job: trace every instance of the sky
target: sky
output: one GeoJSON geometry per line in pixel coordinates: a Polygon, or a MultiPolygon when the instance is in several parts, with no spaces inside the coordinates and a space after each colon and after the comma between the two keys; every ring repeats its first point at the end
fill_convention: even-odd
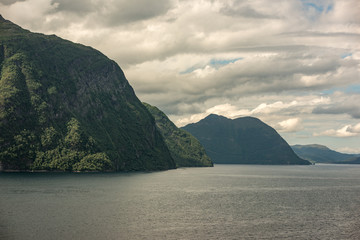
{"type": "Polygon", "coordinates": [[[156,106],[167,114],[178,127],[198,121],[212,113],[232,118],[247,116],[256,117],[276,129],[289,144],[321,144],[339,152],[360,153],[360,1],[354,0],[139,0],[0,0],[0,14],[5,18],[31,31],[51,34],[98,49],[119,64],[140,100],[156,106]]]}

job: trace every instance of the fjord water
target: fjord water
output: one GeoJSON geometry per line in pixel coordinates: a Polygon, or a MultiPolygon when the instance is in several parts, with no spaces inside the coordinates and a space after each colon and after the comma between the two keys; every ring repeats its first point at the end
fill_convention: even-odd
{"type": "Polygon", "coordinates": [[[216,165],[212,168],[188,168],[152,173],[98,173],[80,174],[58,173],[0,173],[0,239],[360,239],[360,165],[324,165],[310,166],[266,166],[244,165],[216,165]]]}

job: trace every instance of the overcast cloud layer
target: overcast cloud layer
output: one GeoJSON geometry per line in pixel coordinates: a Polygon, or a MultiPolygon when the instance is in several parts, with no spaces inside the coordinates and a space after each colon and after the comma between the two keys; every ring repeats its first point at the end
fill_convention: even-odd
{"type": "Polygon", "coordinates": [[[0,0],[0,13],[6,18],[32,31],[52,34],[93,47],[101,51],[120,65],[139,98],[160,108],[179,126],[198,121],[210,113],[220,114],[232,118],[243,116],[256,116],[273,127],[291,144],[302,144],[319,143],[340,151],[360,153],[360,0],[278,0],[274,1],[256,0],[134,0],[130,1],[124,0],[0,0]]]}

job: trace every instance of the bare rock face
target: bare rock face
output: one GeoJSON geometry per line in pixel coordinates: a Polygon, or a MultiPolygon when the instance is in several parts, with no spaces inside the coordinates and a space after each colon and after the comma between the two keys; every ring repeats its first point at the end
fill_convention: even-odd
{"type": "Polygon", "coordinates": [[[119,66],[97,50],[59,38],[53,35],[49,36],[30,32],[0,17],[0,159],[3,169],[33,170],[100,171],[161,170],[175,168],[175,164],[161,135],[156,128],[154,118],[138,99],[119,66]]]}

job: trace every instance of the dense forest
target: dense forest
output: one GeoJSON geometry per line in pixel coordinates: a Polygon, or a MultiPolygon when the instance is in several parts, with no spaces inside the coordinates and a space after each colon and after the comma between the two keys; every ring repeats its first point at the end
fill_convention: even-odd
{"type": "Polygon", "coordinates": [[[144,103],[147,108],[154,117],[157,126],[163,136],[177,167],[210,167],[214,165],[206,153],[205,150],[198,140],[185,130],[179,128],[161,111],[157,107],[144,103]]]}
{"type": "Polygon", "coordinates": [[[49,36],[30,32],[0,17],[0,160],[3,169],[34,170],[88,171],[104,171],[157,170],[175,168],[175,164],[152,116],[136,96],[119,66],[95,49],[67,41],[53,35],[49,36]]]}

